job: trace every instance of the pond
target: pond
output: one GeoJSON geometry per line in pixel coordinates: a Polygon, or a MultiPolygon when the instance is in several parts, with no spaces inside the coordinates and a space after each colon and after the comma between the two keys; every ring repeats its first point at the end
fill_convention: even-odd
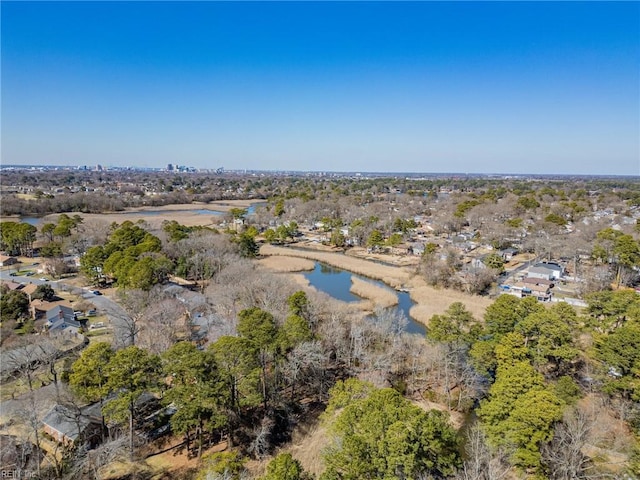
{"type": "MultiPolygon", "coordinates": [[[[139,217],[156,216],[162,215],[167,213],[180,212],[192,213],[204,215],[222,215],[226,212],[208,209],[182,209],[180,210],[141,210],[126,212],[115,212],[123,215],[139,217]]],[[[42,219],[41,217],[25,216],[21,216],[19,221],[36,226],[38,226],[42,219]]]]}
{"type": "MultiPolygon", "coordinates": [[[[141,210],[126,212],[115,212],[121,214],[133,216],[156,216],[164,214],[168,212],[182,212],[193,213],[203,215],[224,215],[226,212],[210,209],[202,208],[204,209],[197,209],[165,210],[141,210]]],[[[41,217],[31,216],[21,216],[19,221],[36,226],[39,224],[42,219],[41,217]]],[[[257,207],[266,205],[266,202],[258,202],[250,205],[247,209],[247,215],[251,215],[254,214],[257,207]]]]}
{"type": "Polygon", "coordinates": [[[20,222],[25,223],[27,223],[34,226],[38,226],[39,223],[41,219],[40,217],[26,216],[22,216],[24,217],[20,217],[20,222]]]}
{"type": "Polygon", "coordinates": [[[163,215],[169,213],[191,213],[205,215],[223,215],[225,212],[215,210],[205,209],[182,209],[178,210],[143,210],[127,212],[117,212],[124,215],[139,216],[154,216],[163,215]]]}
{"type": "Polygon", "coordinates": [[[407,292],[397,292],[382,282],[357,275],[347,271],[316,262],[314,270],[304,274],[312,286],[336,299],[347,302],[356,302],[363,299],[350,292],[352,275],[353,276],[393,292],[398,296],[398,304],[395,308],[404,314],[408,321],[405,330],[407,333],[423,335],[424,337],[426,331],[425,326],[411,318],[409,312],[414,303],[407,292]]]}

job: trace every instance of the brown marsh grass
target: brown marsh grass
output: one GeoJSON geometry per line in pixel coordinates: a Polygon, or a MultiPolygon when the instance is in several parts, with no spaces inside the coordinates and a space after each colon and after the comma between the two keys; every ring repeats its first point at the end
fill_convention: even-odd
{"type": "MultiPolygon", "coordinates": [[[[491,299],[450,289],[432,287],[410,267],[399,267],[381,264],[359,258],[347,256],[341,253],[323,251],[301,250],[270,245],[262,245],[260,252],[262,256],[279,256],[301,258],[313,261],[317,261],[380,281],[394,288],[409,288],[411,299],[416,303],[410,313],[415,320],[427,325],[431,317],[435,314],[442,314],[453,302],[461,302],[477,319],[481,320],[488,305],[492,303],[491,299]]],[[[368,298],[358,293],[354,292],[358,295],[368,298]]]]}

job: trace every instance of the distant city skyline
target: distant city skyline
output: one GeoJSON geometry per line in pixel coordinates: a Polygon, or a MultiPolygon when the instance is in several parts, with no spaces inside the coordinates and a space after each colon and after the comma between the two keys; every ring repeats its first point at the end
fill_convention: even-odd
{"type": "Polygon", "coordinates": [[[1,2],[2,85],[2,164],[164,167],[169,164],[208,169],[292,171],[640,175],[640,2],[1,2]]]}

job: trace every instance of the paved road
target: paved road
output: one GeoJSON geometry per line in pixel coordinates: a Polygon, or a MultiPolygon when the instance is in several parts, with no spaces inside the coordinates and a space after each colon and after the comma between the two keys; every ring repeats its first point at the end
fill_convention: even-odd
{"type": "MultiPolygon", "coordinates": [[[[122,341],[126,338],[126,325],[129,317],[125,310],[117,303],[105,295],[96,295],[91,292],[95,289],[88,287],[77,287],[64,282],[64,280],[46,280],[42,275],[24,276],[10,276],[13,270],[0,270],[0,279],[3,280],[26,284],[32,283],[36,285],[47,284],[51,285],[54,290],[58,290],[67,291],[93,303],[100,313],[106,315],[108,320],[114,329],[114,342],[118,345],[123,345],[122,341]]],[[[22,269],[31,265],[23,265],[22,269]]]]}
{"type": "MultiPolygon", "coordinates": [[[[11,425],[6,424],[23,424],[27,422],[29,413],[25,410],[29,410],[31,405],[29,398],[30,394],[27,392],[13,399],[11,399],[0,402],[0,429],[11,425]]],[[[38,418],[43,418],[55,403],[56,395],[55,385],[52,383],[48,385],[34,390],[34,402],[36,407],[38,418]]],[[[65,385],[58,385],[61,390],[65,389],[65,385]]]]}

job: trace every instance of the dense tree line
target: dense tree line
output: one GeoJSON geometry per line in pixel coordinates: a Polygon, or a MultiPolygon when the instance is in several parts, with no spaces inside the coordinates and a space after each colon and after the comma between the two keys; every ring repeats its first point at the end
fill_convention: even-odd
{"type": "Polygon", "coordinates": [[[141,227],[127,220],[111,232],[107,244],[90,247],[81,259],[81,271],[94,283],[107,277],[114,280],[118,286],[126,288],[138,288],[147,290],[157,283],[162,283],[173,270],[173,263],[161,252],[162,248],[161,241],[141,227]]]}
{"type": "MultiPolygon", "coordinates": [[[[139,400],[150,392],[176,410],[170,421],[173,433],[183,437],[188,450],[198,457],[209,444],[226,438],[230,451],[205,458],[202,475],[245,476],[245,458],[267,459],[289,441],[294,427],[326,407],[325,424],[332,435],[322,478],[495,478],[507,471],[540,478],[589,478],[608,473],[597,457],[585,454],[596,443],[596,422],[582,401],[602,404],[600,412],[615,412],[629,431],[638,436],[640,323],[638,294],[630,290],[600,291],[585,296],[589,306],[580,314],[564,303],[544,307],[531,298],[499,297],[479,320],[458,303],[430,320],[427,340],[402,333],[405,318],[379,311],[375,321],[320,294],[305,294],[278,276],[264,273],[249,260],[257,253],[258,231],[278,242],[292,241],[300,224],[319,225],[332,243],[346,245],[345,228],[363,245],[379,249],[413,237],[415,215],[429,215],[434,230],[452,236],[468,226],[500,248],[515,239],[537,254],[556,248],[570,259],[582,251],[613,274],[616,286],[631,282],[639,264],[637,226],[627,224],[614,228],[601,222],[582,222],[594,208],[612,208],[621,214],[638,205],[637,185],[622,184],[614,191],[606,181],[566,186],[557,182],[499,182],[487,179],[319,179],[277,177],[220,179],[221,188],[270,193],[268,205],[249,218],[243,210],[230,213],[243,224],[238,231],[220,232],[168,222],[161,231],[149,232],[144,224],[123,223],[99,229],[68,213],[39,231],[52,258],[74,250],[82,254],[82,270],[92,281],[115,280],[127,317],[121,327],[128,331],[113,346],[97,343],[86,350],[68,373],[70,383],[86,401],[102,401],[107,423],[120,425],[130,455],[137,452],[135,431],[146,429],[139,400]],[[411,401],[428,399],[476,419],[463,438],[452,429],[446,415],[418,409],[411,401]],[[170,273],[198,282],[199,292],[176,291],[164,284],[170,273]],[[193,318],[206,319],[210,327],[206,340],[193,335],[193,318]],[[566,225],[580,223],[580,232],[567,232],[566,225]]],[[[461,267],[461,256],[441,244],[426,244],[422,268],[439,284],[446,284],[461,267]]],[[[208,178],[163,177],[156,181],[166,194],[189,201],[214,193],[208,178]]],[[[286,453],[276,456],[266,469],[265,478],[310,478],[297,461],[286,453]]],[[[2,328],[26,315],[24,296],[2,290],[2,328]]],[[[0,225],[2,242],[20,252],[35,234],[31,228],[0,225]]],[[[638,450],[629,462],[630,473],[638,473],[638,450]]],[[[499,259],[489,256],[485,264],[499,272],[499,259]]],[[[473,279],[479,292],[487,282],[480,277],[473,279]]]]}
{"type": "MultiPolygon", "coordinates": [[[[462,404],[452,397],[451,386],[462,396],[465,370],[470,364],[476,372],[483,374],[489,387],[476,412],[488,449],[484,453],[499,463],[508,463],[537,478],[598,478],[608,471],[585,453],[586,447],[595,440],[594,418],[589,416],[589,406],[578,401],[584,396],[626,406],[624,419],[636,432],[638,391],[637,367],[639,346],[636,332],[639,315],[640,298],[635,292],[619,291],[594,294],[589,297],[589,307],[585,316],[579,316],[570,305],[559,303],[547,308],[530,298],[521,299],[508,295],[500,296],[487,310],[482,323],[478,322],[460,305],[453,304],[446,313],[432,317],[427,337],[442,348],[442,397],[457,408],[462,404]],[[587,335],[594,340],[594,350],[581,350],[578,342],[587,335]]],[[[629,472],[637,472],[638,464],[632,459],[629,472]]],[[[468,461],[482,461],[473,455],[468,461]]]]}
{"type": "MultiPolygon", "coordinates": [[[[137,401],[150,391],[177,410],[170,420],[173,433],[182,436],[195,457],[211,443],[225,438],[235,453],[203,459],[204,471],[241,477],[247,457],[267,458],[289,440],[292,430],[307,413],[302,400],[326,406],[323,419],[333,439],[326,453],[324,478],[462,478],[483,478],[488,470],[505,471],[514,467],[542,478],[589,478],[600,466],[582,452],[593,441],[593,421],[578,401],[582,395],[598,395],[604,401],[627,405],[625,420],[633,426],[633,406],[637,399],[637,349],[638,297],[634,292],[605,292],[589,297],[589,308],[582,317],[564,303],[547,308],[531,300],[502,295],[490,306],[482,320],[476,319],[460,304],[453,304],[446,312],[431,319],[427,341],[402,333],[402,319],[383,315],[374,323],[318,297],[285,288],[270,278],[260,276],[249,261],[242,268],[237,259],[222,266],[205,292],[220,295],[209,300],[229,333],[213,337],[203,350],[176,337],[161,350],[153,350],[141,343],[117,349],[107,344],[92,344],[71,367],[69,381],[87,401],[103,401],[106,424],[119,425],[127,440],[127,451],[137,453],[137,431],[144,428],[144,415],[137,401]],[[448,423],[446,415],[417,408],[407,399],[426,397],[459,411],[477,413],[477,427],[469,427],[469,439],[460,438],[448,423]],[[585,352],[578,345],[578,335],[593,335],[594,352],[585,352]],[[232,278],[245,278],[248,283],[228,281],[232,278]],[[459,456],[459,444],[464,444],[465,456],[459,456]],[[354,378],[369,378],[375,385],[354,378]],[[592,379],[585,384],[586,371],[592,379]]],[[[264,477],[311,478],[292,457],[278,455],[264,477]]],[[[150,297],[157,303],[161,297],[153,292],[150,297]]]]}
{"type": "Polygon", "coordinates": [[[37,228],[29,224],[21,222],[0,222],[0,248],[5,251],[8,255],[14,255],[31,256],[33,251],[33,243],[35,243],[37,228]]]}

